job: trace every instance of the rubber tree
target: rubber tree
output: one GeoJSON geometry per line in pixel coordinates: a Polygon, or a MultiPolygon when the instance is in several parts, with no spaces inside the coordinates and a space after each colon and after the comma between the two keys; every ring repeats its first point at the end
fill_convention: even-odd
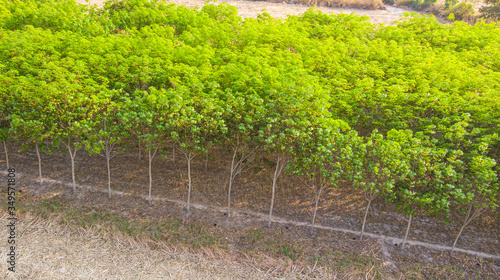
{"type": "MultiPolygon", "coordinates": [[[[482,213],[489,208],[494,211],[498,206],[497,200],[498,196],[499,188],[498,176],[494,170],[496,163],[493,159],[485,155],[488,148],[488,143],[492,139],[488,139],[480,144],[477,151],[472,153],[465,163],[466,171],[462,180],[460,180],[462,191],[455,193],[456,202],[461,205],[465,205],[467,209],[463,223],[453,243],[450,255],[451,257],[464,228],[468,225],[482,213]]],[[[492,135],[492,137],[498,138],[498,135],[492,135]]]]}
{"type": "Polygon", "coordinates": [[[54,130],[53,137],[56,147],[64,146],[70,155],[73,192],[76,192],[75,163],[75,159],[78,151],[84,148],[84,140],[88,135],[87,125],[86,124],[92,117],[93,111],[89,101],[92,93],[78,90],[75,91],[68,94],[62,94],[57,97],[57,101],[53,103],[56,114],[55,118],[56,126],[54,130]]]}
{"type": "Polygon", "coordinates": [[[302,140],[302,141],[293,152],[290,170],[304,180],[305,184],[313,190],[314,194],[314,209],[311,224],[311,234],[313,234],[319,201],[322,193],[326,188],[331,187],[336,188],[340,179],[342,178],[344,167],[351,156],[350,141],[348,141],[348,135],[340,130],[349,130],[348,125],[342,121],[337,121],[330,118],[317,118],[321,125],[314,129],[310,136],[302,140]]]}
{"type": "Polygon", "coordinates": [[[356,186],[362,189],[365,199],[367,200],[367,204],[362,224],[361,232],[359,240],[363,238],[366,221],[372,201],[382,193],[391,193],[396,182],[402,180],[409,171],[407,163],[405,162],[401,152],[401,146],[398,142],[385,139],[383,135],[376,130],[374,130],[369,138],[368,136],[362,148],[365,152],[362,161],[362,171],[360,180],[355,182],[356,186]]]}
{"type": "Polygon", "coordinates": [[[490,148],[498,143],[498,135],[486,129],[475,128],[470,124],[475,121],[470,114],[466,113],[461,115],[450,116],[442,119],[435,125],[430,126],[427,130],[416,136],[425,140],[425,144],[438,152],[441,157],[441,161],[435,164],[434,176],[430,182],[433,187],[432,193],[436,196],[431,208],[436,212],[448,212],[452,202],[464,213],[464,220],[454,241],[450,254],[452,256],[458,241],[466,226],[488,209],[496,209],[499,189],[497,171],[495,171],[497,163],[491,156],[490,148]]]}
{"type": "MultiPolygon", "coordinates": [[[[255,46],[248,46],[244,44],[235,49],[231,41],[246,39],[224,38],[227,34],[221,35],[212,34],[217,38],[218,44],[224,44],[220,51],[215,53],[215,57],[212,61],[217,70],[213,75],[214,81],[209,81],[208,85],[213,88],[212,92],[218,96],[224,104],[224,108],[222,117],[227,128],[227,133],[222,134],[222,138],[219,143],[228,149],[231,156],[228,173],[227,198],[227,218],[231,217],[231,199],[233,187],[237,176],[250,166],[259,156],[256,151],[263,151],[263,143],[258,131],[264,131],[267,126],[266,120],[267,110],[266,102],[270,91],[275,83],[281,79],[280,75],[272,75],[273,70],[269,63],[268,48],[255,50],[255,46]]],[[[234,10],[228,11],[224,9],[217,11],[215,6],[205,7],[204,11],[214,18],[221,18],[221,12],[232,17],[224,19],[224,23],[217,21],[221,28],[236,37],[240,36],[245,37],[248,33],[234,31],[247,28],[239,24],[239,20],[235,18],[234,10]],[[236,20],[230,25],[226,24],[226,20],[231,21],[236,20]]]]}
{"type": "Polygon", "coordinates": [[[10,134],[9,133],[11,121],[9,119],[9,110],[8,102],[10,99],[9,91],[9,87],[11,84],[11,78],[7,76],[2,73],[1,69],[3,65],[0,63],[0,140],[2,144],[5,156],[6,166],[6,170],[8,170],[10,166],[9,165],[9,160],[7,147],[6,143],[8,140],[10,134]]]}
{"type": "MultiPolygon", "coordinates": [[[[55,73],[61,73],[61,65],[60,54],[64,49],[60,46],[62,34],[54,34],[49,30],[37,29],[29,26],[18,26],[23,30],[16,30],[11,25],[12,30],[1,30],[0,58],[0,136],[6,156],[7,165],[9,160],[6,142],[9,138],[15,136],[25,144],[29,139],[31,145],[24,145],[20,148],[30,148],[32,143],[35,149],[38,142],[33,142],[30,136],[34,136],[32,130],[34,122],[44,122],[42,115],[37,121],[33,117],[37,113],[44,114],[51,109],[40,106],[40,98],[47,100],[47,97],[42,96],[54,79],[55,73]],[[10,129],[12,119],[15,114],[18,120],[21,115],[25,115],[22,119],[32,123],[24,127],[26,130],[17,132],[10,129]],[[36,109],[32,112],[25,112],[24,110],[36,109]],[[30,100],[30,94],[34,96],[30,100]],[[27,117],[31,113],[32,117],[27,117]],[[38,108],[29,108],[33,106],[38,108]]],[[[19,6],[31,9],[30,13],[37,12],[32,6],[21,2],[11,2],[10,8],[22,13],[23,8],[18,10],[19,6]]],[[[53,118],[49,118],[46,127],[51,127],[53,118]]],[[[10,13],[6,13],[2,19],[8,20],[10,13]]]]}
{"type": "Polygon", "coordinates": [[[3,35],[0,51],[0,56],[4,57],[14,77],[24,77],[37,85],[30,90],[37,99],[42,93],[45,101],[43,115],[45,117],[44,121],[51,130],[50,134],[55,148],[64,146],[70,154],[73,186],[73,191],[76,191],[75,170],[75,157],[81,146],[80,140],[86,137],[81,125],[91,118],[93,109],[89,104],[90,96],[97,91],[99,86],[93,79],[89,78],[89,72],[84,61],[67,57],[68,39],[77,45],[82,36],[71,32],[54,32],[27,25],[22,31],[18,30],[10,31],[3,35]]]}
{"type": "Polygon", "coordinates": [[[46,120],[50,120],[55,114],[46,106],[51,102],[50,97],[51,95],[46,92],[47,88],[46,84],[32,78],[21,76],[16,81],[16,87],[12,89],[12,97],[9,106],[13,108],[9,117],[11,121],[13,134],[18,142],[21,143],[20,150],[35,149],[38,161],[39,181],[41,187],[43,183],[41,152],[50,152],[49,148],[43,143],[51,140],[54,127],[54,122],[46,122],[46,120]]]}
{"type": "Polygon", "coordinates": [[[470,127],[471,115],[465,114],[455,119],[451,118],[453,122],[451,126],[444,125],[444,138],[448,140],[448,144],[450,151],[448,155],[448,161],[454,165],[455,169],[456,187],[451,192],[453,198],[453,202],[460,208],[465,208],[465,216],[461,227],[453,243],[450,256],[452,256],[460,237],[466,226],[488,209],[495,210],[498,206],[497,202],[499,189],[499,183],[497,171],[495,169],[497,165],[496,161],[489,156],[489,150],[491,146],[498,143],[498,135],[494,133],[492,134],[484,133],[484,130],[470,127]]]}
{"type": "Polygon", "coordinates": [[[271,101],[265,105],[268,105],[267,111],[269,115],[266,122],[268,126],[264,129],[259,130],[259,134],[264,140],[265,149],[276,157],[276,165],[273,177],[272,186],[271,198],[269,211],[268,226],[269,228],[271,225],[274,206],[275,194],[278,182],[278,178],[287,164],[290,156],[290,152],[293,148],[293,144],[295,144],[296,137],[289,137],[292,135],[298,136],[297,134],[303,137],[300,133],[300,129],[296,130],[296,125],[299,120],[292,115],[286,113],[280,116],[274,114],[280,111],[282,112],[286,110],[272,110],[282,106],[277,98],[278,102],[271,101]]]}
{"type": "Polygon", "coordinates": [[[192,174],[191,169],[192,161],[197,155],[206,153],[206,147],[211,145],[209,142],[213,141],[215,135],[226,133],[225,125],[222,118],[223,110],[220,102],[217,97],[207,93],[201,92],[194,94],[184,89],[169,93],[172,101],[171,119],[171,138],[175,146],[184,156],[187,162],[188,186],[186,212],[190,214],[190,207],[192,187],[192,174]]]}
{"type": "MultiPolygon", "coordinates": [[[[403,241],[400,247],[403,251],[410,231],[412,219],[415,213],[415,203],[419,198],[419,193],[416,192],[420,184],[426,184],[427,175],[427,158],[423,158],[420,156],[426,153],[424,153],[413,145],[412,145],[412,136],[413,134],[411,130],[407,130],[396,136],[401,144],[403,154],[406,155],[406,160],[409,165],[409,171],[405,179],[395,185],[394,191],[390,193],[386,193],[385,195],[390,197],[390,200],[395,204],[399,211],[403,212],[409,216],[408,221],[403,241]]],[[[395,138],[394,134],[395,130],[391,130],[386,138],[393,140],[395,138]]]]}
{"type": "Polygon", "coordinates": [[[123,124],[120,120],[119,115],[123,103],[120,95],[120,91],[112,90],[103,90],[92,96],[92,106],[96,108],[97,112],[91,120],[87,123],[89,134],[85,142],[85,146],[91,155],[94,154],[98,154],[106,159],[108,193],[108,197],[111,198],[111,175],[110,160],[123,151],[115,149],[116,145],[120,144],[122,140],[128,138],[127,131],[123,128],[123,124]]]}
{"type": "Polygon", "coordinates": [[[224,99],[226,106],[223,117],[228,131],[223,136],[222,143],[231,148],[232,155],[229,170],[229,175],[227,191],[227,220],[231,215],[231,193],[236,177],[246,170],[251,166],[255,153],[259,148],[258,141],[256,137],[258,129],[262,126],[262,119],[264,115],[263,101],[252,89],[245,92],[234,92],[227,90],[219,95],[224,99]]]}
{"type": "Polygon", "coordinates": [[[404,237],[400,249],[404,250],[405,245],[409,235],[412,221],[418,209],[425,211],[435,216],[443,216],[447,217],[449,212],[450,190],[450,185],[446,181],[448,177],[446,171],[449,166],[446,160],[446,149],[439,148],[431,139],[422,133],[418,133],[414,136],[411,130],[392,130],[388,132],[387,139],[393,141],[400,143],[401,151],[404,160],[408,165],[409,171],[404,179],[396,183],[392,193],[383,193],[396,207],[399,211],[408,215],[408,220],[404,237]]]}
{"type": "Polygon", "coordinates": [[[268,227],[271,227],[276,190],[279,176],[287,165],[294,149],[301,143],[301,139],[307,139],[312,132],[312,128],[314,125],[314,119],[318,118],[323,115],[328,115],[327,110],[329,103],[324,91],[316,85],[314,79],[310,79],[302,73],[305,81],[303,81],[307,86],[300,86],[287,84],[287,82],[283,82],[283,88],[269,90],[265,104],[266,108],[266,115],[264,119],[266,126],[259,130],[259,140],[263,145],[266,151],[276,158],[276,165],[273,176],[271,197],[268,222],[268,227]]]}
{"type": "Polygon", "coordinates": [[[164,90],[158,90],[152,87],[146,91],[138,90],[133,94],[133,99],[126,97],[118,117],[125,131],[132,131],[139,139],[143,143],[148,154],[148,162],[149,184],[148,201],[152,201],[151,192],[152,194],[152,162],[157,153],[166,141],[165,139],[169,136],[167,132],[170,126],[169,111],[168,111],[171,106],[167,94],[164,90]]]}

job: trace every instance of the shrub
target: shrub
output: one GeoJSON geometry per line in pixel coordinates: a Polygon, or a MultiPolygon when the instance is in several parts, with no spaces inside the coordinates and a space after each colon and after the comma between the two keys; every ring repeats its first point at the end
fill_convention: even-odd
{"type": "Polygon", "coordinates": [[[410,2],[412,7],[419,8],[423,8],[431,5],[437,3],[437,0],[411,0],[410,2]]]}
{"type": "Polygon", "coordinates": [[[484,6],[479,10],[484,18],[498,20],[500,19],[500,0],[485,0],[484,2],[485,4],[489,4],[489,6],[484,6]]]}
{"type": "Polygon", "coordinates": [[[460,2],[460,3],[452,7],[451,6],[450,12],[454,14],[455,15],[455,19],[459,20],[463,20],[468,18],[470,16],[474,15],[475,11],[472,4],[468,4],[465,2],[460,2]]]}

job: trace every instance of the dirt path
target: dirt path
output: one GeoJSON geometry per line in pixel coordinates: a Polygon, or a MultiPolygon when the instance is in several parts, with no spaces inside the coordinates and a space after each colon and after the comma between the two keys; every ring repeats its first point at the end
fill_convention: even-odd
{"type": "MultiPolygon", "coordinates": [[[[267,214],[264,214],[252,211],[233,208],[233,216],[243,215],[255,223],[269,220],[267,214]]],[[[407,244],[411,246],[418,246],[434,250],[443,251],[451,251],[451,247],[449,246],[413,240],[407,240],[407,244]]],[[[395,237],[365,232],[365,235],[382,243],[392,245],[402,243],[403,239],[395,237]]],[[[478,251],[458,248],[455,248],[455,252],[459,252],[483,258],[488,258],[500,260],[500,256],[478,251]]],[[[359,231],[336,227],[324,226],[318,223],[313,227],[315,228],[330,231],[334,231],[356,235],[360,235],[359,231]]],[[[273,222],[286,225],[291,225],[303,227],[310,227],[309,223],[290,220],[274,216],[273,222]]],[[[203,210],[210,209],[213,211],[225,212],[225,210],[218,207],[194,203],[191,203],[191,207],[203,210]]],[[[186,203],[184,201],[153,196],[151,200],[158,201],[165,201],[175,203],[183,207],[186,203]]],[[[113,195],[136,197],[148,200],[148,195],[139,195],[118,191],[112,191],[113,195]]],[[[78,188],[96,192],[108,193],[107,189],[98,188],[86,185],[77,185],[78,188]]],[[[71,187],[72,183],[46,178],[45,177],[44,182],[54,184],[59,184],[71,187]]],[[[22,173],[17,173],[18,178],[22,176],[22,173]]],[[[3,171],[2,174],[7,175],[3,171]]]]}
{"type": "MultiPolygon", "coordinates": [[[[263,1],[233,0],[224,0],[217,3],[224,2],[237,7],[241,17],[245,18],[249,17],[254,18],[265,9],[271,16],[284,18],[288,15],[294,15],[302,13],[309,9],[310,7],[303,5],[296,4],[274,3],[263,1]]],[[[354,12],[359,15],[366,15],[370,17],[372,23],[383,23],[390,24],[399,19],[400,15],[407,11],[413,11],[407,8],[403,9],[386,5],[386,10],[368,10],[348,8],[330,7],[326,7],[322,6],[318,7],[323,13],[345,13],[349,14],[354,12]]],[[[169,2],[184,5],[190,7],[199,6],[203,6],[205,2],[204,0],[173,0],[169,2]]],[[[101,6],[104,0],[88,0],[91,5],[95,4],[101,6]]],[[[78,0],[76,2],[85,3],[85,0],[78,0]]],[[[438,21],[445,22],[443,18],[438,18],[438,21]]]]}

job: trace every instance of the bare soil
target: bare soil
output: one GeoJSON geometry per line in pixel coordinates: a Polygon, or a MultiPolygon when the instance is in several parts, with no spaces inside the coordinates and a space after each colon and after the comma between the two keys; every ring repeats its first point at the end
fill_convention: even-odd
{"type": "MultiPolygon", "coordinates": [[[[264,11],[275,17],[286,18],[287,15],[297,15],[306,11],[312,7],[301,4],[292,4],[299,1],[262,1],[240,0],[226,0],[216,2],[217,3],[225,2],[238,8],[239,15],[243,18],[256,18],[258,14],[263,13],[264,11]]],[[[391,24],[400,19],[400,16],[405,12],[417,12],[417,11],[408,7],[396,7],[388,5],[385,5],[384,9],[379,9],[373,10],[348,7],[328,7],[319,5],[318,9],[325,13],[335,13],[333,14],[344,13],[348,14],[355,13],[358,15],[365,15],[369,17],[371,22],[376,24],[379,23],[391,24]]],[[[202,0],[173,0],[169,2],[190,7],[202,7],[206,1],[202,0]]],[[[89,5],[95,5],[102,6],[105,1],[103,0],[88,0],[89,5]]],[[[437,20],[443,23],[447,21],[444,17],[436,16],[437,20]]],[[[86,0],[78,0],[76,1],[85,4],[86,0]]]]}
{"type": "MultiPolygon", "coordinates": [[[[49,178],[41,188],[36,181],[38,173],[36,152],[11,153],[10,162],[21,176],[19,180],[23,189],[38,199],[55,196],[67,199],[75,207],[91,207],[97,209],[108,209],[132,219],[161,219],[167,217],[175,217],[191,223],[202,224],[227,240],[231,254],[247,253],[255,249],[246,237],[253,230],[259,229],[266,235],[297,245],[297,251],[305,265],[319,256],[340,254],[345,256],[335,264],[345,262],[360,269],[340,266],[336,272],[357,278],[371,270],[387,278],[397,278],[402,275],[409,279],[446,277],[450,279],[464,275],[468,278],[479,279],[495,278],[500,272],[500,228],[498,223],[499,213],[486,213],[466,228],[458,244],[459,248],[493,256],[482,258],[476,255],[458,252],[450,259],[448,249],[458,231],[462,217],[455,213],[451,218],[456,224],[447,224],[421,213],[415,217],[409,235],[410,243],[404,251],[399,250],[399,241],[404,235],[407,218],[382,200],[376,200],[368,217],[366,228],[367,236],[363,241],[357,240],[366,203],[361,193],[351,190],[350,186],[344,185],[337,189],[328,189],[321,198],[316,231],[311,237],[308,225],[312,216],[313,206],[313,191],[305,187],[293,176],[285,174],[280,177],[275,204],[275,221],[269,230],[266,226],[266,216],[269,208],[272,177],[274,161],[267,158],[237,179],[233,191],[232,207],[236,214],[228,221],[225,215],[227,178],[230,155],[220,151],[211,150],[206,171],[204,157],[196,157],[193,166],[192,212],[188,217],[185,213],[185,203],[187,192],[187,163],[178,153],[174,164],[172,154],[168,153],[153,160],[153,203],[147,202],[148,186],[147,159],[139,160],[137,146],[112,160],[112,187],[115,192],[110,201],[106,192],[107,178],[105,160],[98,156],[89,157],[81,150],[77,155],[76,176],[79,187],[76,196],[70,191],[71,174],[68,154],[42,155],[43,169],[49,178]],[[344,258],[354,253],[365,258],[361,260],[356,257],[344,258]],[[435,247],[424,246],[423,243],[439,245],[435,247]]],[[[258,262],[254,266],[261,270],[272,269],[258,262]]],[[[8,148],[14,152],[18,147],[11,143],[8,148]]],[[[332,263],[321,265],[331,268],[332,263]]]]}

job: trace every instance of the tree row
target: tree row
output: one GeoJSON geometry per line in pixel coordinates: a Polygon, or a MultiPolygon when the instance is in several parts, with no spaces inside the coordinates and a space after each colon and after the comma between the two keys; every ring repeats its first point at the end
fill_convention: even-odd
{"type": "Polygon", "coordinates": [[[147,154],[149,166],[149,198],[152,191],[152,159],[160,153],[177,151],[185,157],[188,175],[187,208],[189,212],[192,187],[191,162],[195,157],[205,155],[215,146],[231,155],[228,164],[228,219],[231,207],[231,190],[236,178],[259,158],[266,157],[275,162],[269,211],[270,226],[278,180],[283,171],[294,174],[315,191],[315,207],[311,223],[313,227],[322,192],[345,181],[364,193],[367,202],[360,238],[373,200],[380,196],[408,215],[407,235],[413,215],[422,210],[446,219],[452,207],[464,210],[464,221],[453,247],[467,224],[487,209],[496,210],[499,191],[498,166],[500,106],[500,78],[499,71],[500,32],[497,25],[481,23],[471,26],[457,22],[452,25],[441,25],[433,18],[407,14],[396,26],[372,25],[363,17],[352,15],[327,15],[313,9],[301,15],[278,20],[263,12],[257,19],[241,19],[233,6],[209,4],[198,10],[156,1],[126,0],[107,2],[103,8],[83,6],[70,1],[0,1],[0,136],[7,156],[6,141],[20,142],[23,149],[35,149],[38,153],[40,184],[42,179],[40,152],[66,151],[71,163],[73,188],[76,192],[75,159],[80,150],[105,157],[108,169],[108,187],[111,195],[112,178],[110,164],[124,142],[136,142],[147,154]]]}

